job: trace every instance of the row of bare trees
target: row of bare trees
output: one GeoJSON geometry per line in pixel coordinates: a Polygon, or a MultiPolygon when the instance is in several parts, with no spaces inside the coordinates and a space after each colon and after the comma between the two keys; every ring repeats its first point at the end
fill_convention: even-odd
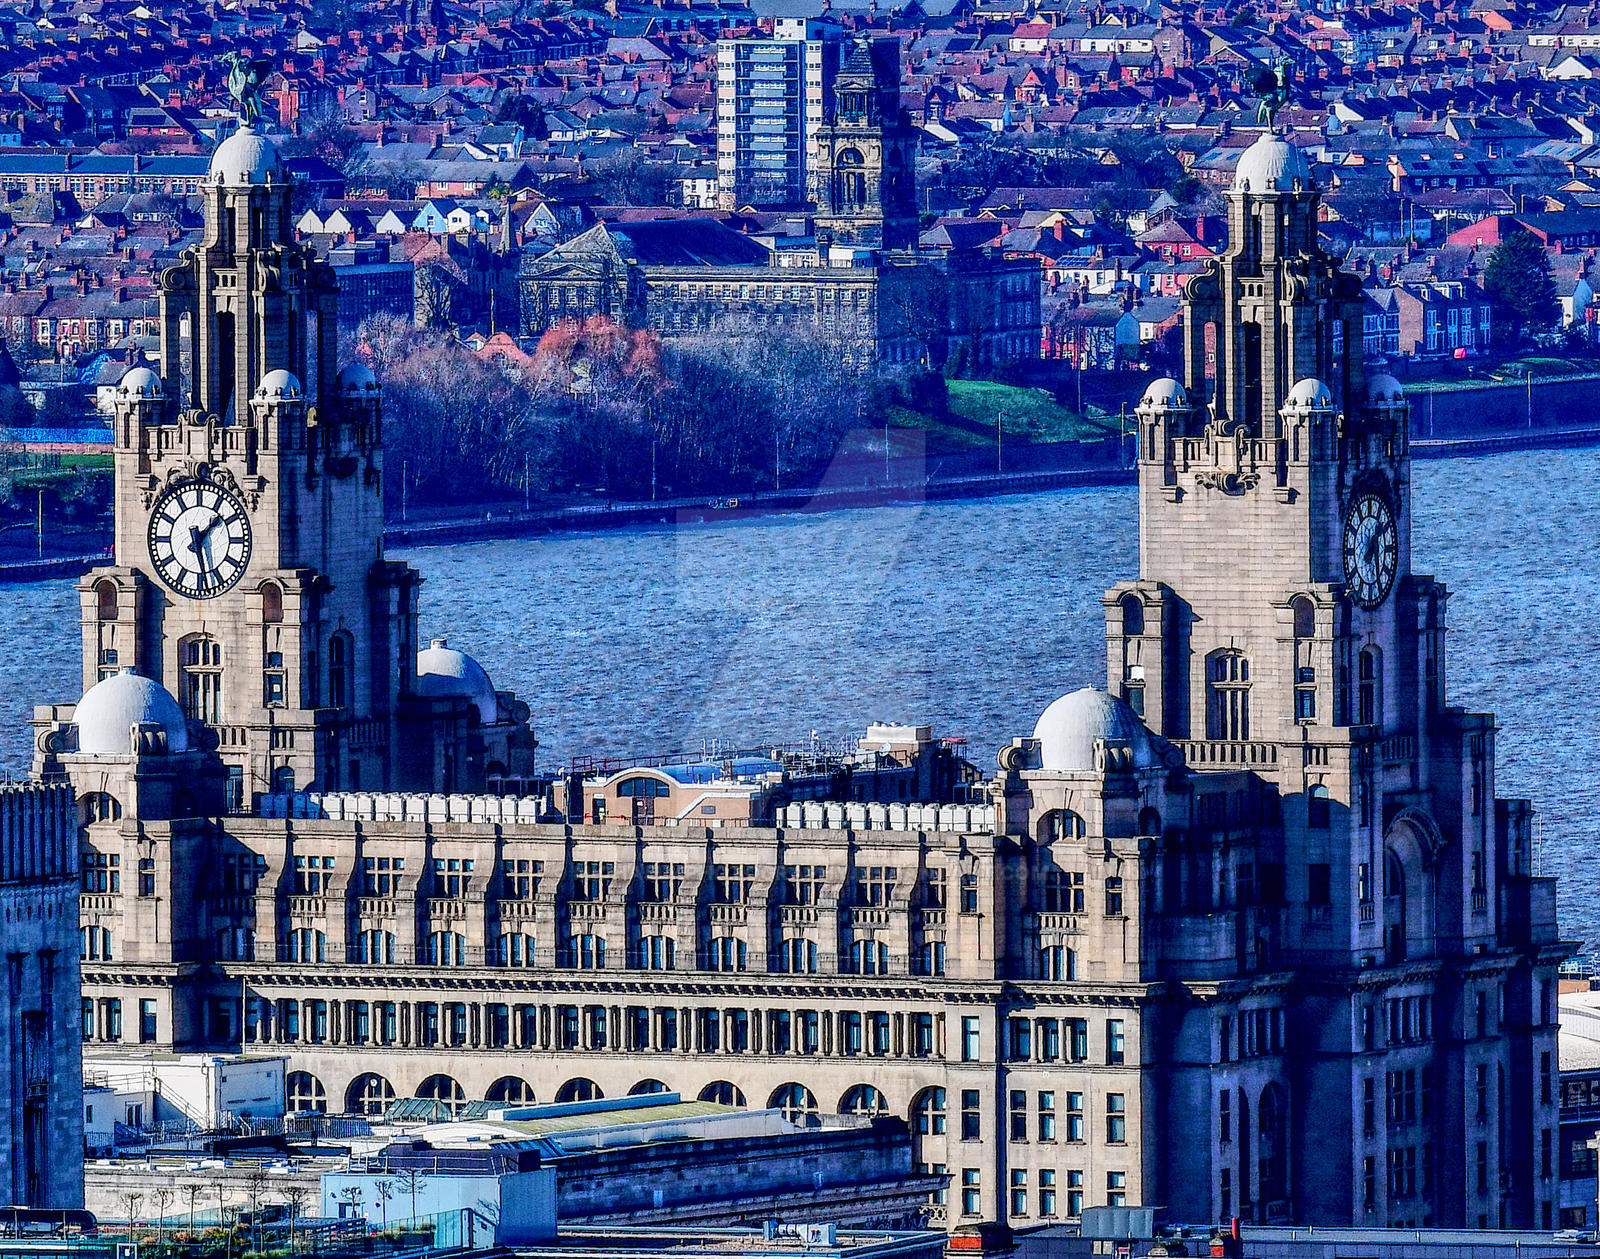
{"type": "Polygon", "coordinates": [[[384,385],[387,459],[396,497],[405,492],[412,502],[463,503],[539,490],[580,488],[633,498],[799,486],[813,481],[849,430],[882,412],[887,388],[870,374],[853,369],[836,343],[787,331],[763,336],[713,332],[663,343],[655,335],[598,318],[551,329],[532,354],[515,360],[478,354],[449,336],[380,316],[361,325],[352,348],[374,368],[384,385]]]}

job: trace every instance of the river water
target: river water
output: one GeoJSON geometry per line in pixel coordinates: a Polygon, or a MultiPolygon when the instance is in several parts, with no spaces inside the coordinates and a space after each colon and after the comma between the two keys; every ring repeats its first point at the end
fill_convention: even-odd
{"type": "MultiPolygon", "coordinates": [[[[424,573],[422,637],[443,636],[478,657],[496,683],[530,702],[545,765],[582,753],[637,753],[846,738],[879,719],[932,724],[937,734],[966,736],[971,759],[988,770],[1001,743],[1030,729],[1050,700],[1081,685],[1104,685],[1102,590],[1136,571],[1136,499],[1132,488],[1118,487],[484,543],[400,552],[424,573]]],[[[1418,462],[1414,467],[1414,568],[1450,585],[1449,701],[1499,715],[1500,794],[1531,797],[1538,812],[1543,872],[1559,876],[1563,934],[1600,945],[1600,725],[1594,685],[1600,669],[1600,565],[1595,549],[1600,537],[1600,450],[1585,449],[1418,462]]],[[[0,640],[12,645],[0,682],[0,771],[23,772],[30,751],[23,722],[33,703],[75,698],[78,674],[77,604],[71,581],[0,586],[0,640]]]]}

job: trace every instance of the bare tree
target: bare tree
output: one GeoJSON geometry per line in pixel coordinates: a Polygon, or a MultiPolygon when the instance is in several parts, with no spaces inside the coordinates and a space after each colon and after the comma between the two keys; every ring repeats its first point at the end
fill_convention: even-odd
{"type": "Polygon", "coordinates": [[[157,1212],[158,1222],[158,1248],[165,1248],[165,1222],[167,1210],[171,1207],[175,1198],[175,1192],[170,1187],[162,1186],[152,1191],[151,1200],[157,1212]]]}
{"type": "Polygon", "coordinates": [[[394,1195],[394,1182],[386,1178],[374,1180],[374,1191],[380,1208],[381,1218],[381,1226],[385,1231],[387,1228],[387,1203],[394,1195]]]}
{"type": "Polygon", "coordinates": [[[410,1219],[414,1226],[417,1215],[417,1197],[422,1188],[426,1185],[428,1178],[420,1168],[413,1166],[396,1169],[394,1173],[395,1180],[400,1192],[409,1198],[411,1212],[410,1219]]]}
{"type": "Polygon", "coordinates": [[[136,1190],[130,1190],[122,1193],[119,1199],[125,1210],[128,1221],[130,1239],[132,1238],[133,1230],[137,1220],[138,1209],[144,1198],[144,1194],[136,1190]]]}

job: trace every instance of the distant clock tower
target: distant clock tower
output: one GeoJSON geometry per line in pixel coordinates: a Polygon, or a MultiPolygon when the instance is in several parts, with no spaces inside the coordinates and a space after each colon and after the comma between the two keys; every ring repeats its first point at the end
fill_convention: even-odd
{"type": "Polygon", "coordinates": [[[316,787],[327,790],[392,786],[396,723],[415,676],[417,573],[382,557],[382,457],[378,385],[360,363],[336,372],[337,295],[331,271],[292,238],[291,184],[270,141],[247,125],[219,146],[208,173],[204,240],[162,275],[160,372],[137,368],[126,374],[115,395],[115,556],[81,580],[85,688],[129,666],[169,689],[225,766],[231,808],[247,805],[256,793],[316,787]]]}
{"type": "Polygon", "coordinates": [[[818,211],[815,226],[819,244],[842,244],[887,249],[909,249],[916,244],[917,226],[913,130],[899,100],[899,50],[897,41],[857,38],[836,73],[827,121],[817,130],[816,153],[818,211]]]}

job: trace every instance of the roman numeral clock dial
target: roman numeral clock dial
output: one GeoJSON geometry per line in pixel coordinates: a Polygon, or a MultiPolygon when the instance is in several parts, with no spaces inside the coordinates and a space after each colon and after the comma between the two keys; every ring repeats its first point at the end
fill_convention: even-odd
{"type": "Polygon", "coordinates": [[[229,590],[243,574],[251,555],[251,531],[245,507],[230,493],[212,483],[197,480],[177,483],[162,493],[153,506],[148,531],[149,550],[155,572],[174,592],[192,599],[212,598],[229,590]]]}
{"type": "Polygon", "coordinates": [[[1386,500],[1378,494],[1364,493],[1351,503],[1343,522],[1343,556],[1346,581],[1352,596],[1359,605],[1369,609],[1379,607],[1387,597],[1396,577],[1399,555],[1397,526],[1393,512],[1386,500]]]}

